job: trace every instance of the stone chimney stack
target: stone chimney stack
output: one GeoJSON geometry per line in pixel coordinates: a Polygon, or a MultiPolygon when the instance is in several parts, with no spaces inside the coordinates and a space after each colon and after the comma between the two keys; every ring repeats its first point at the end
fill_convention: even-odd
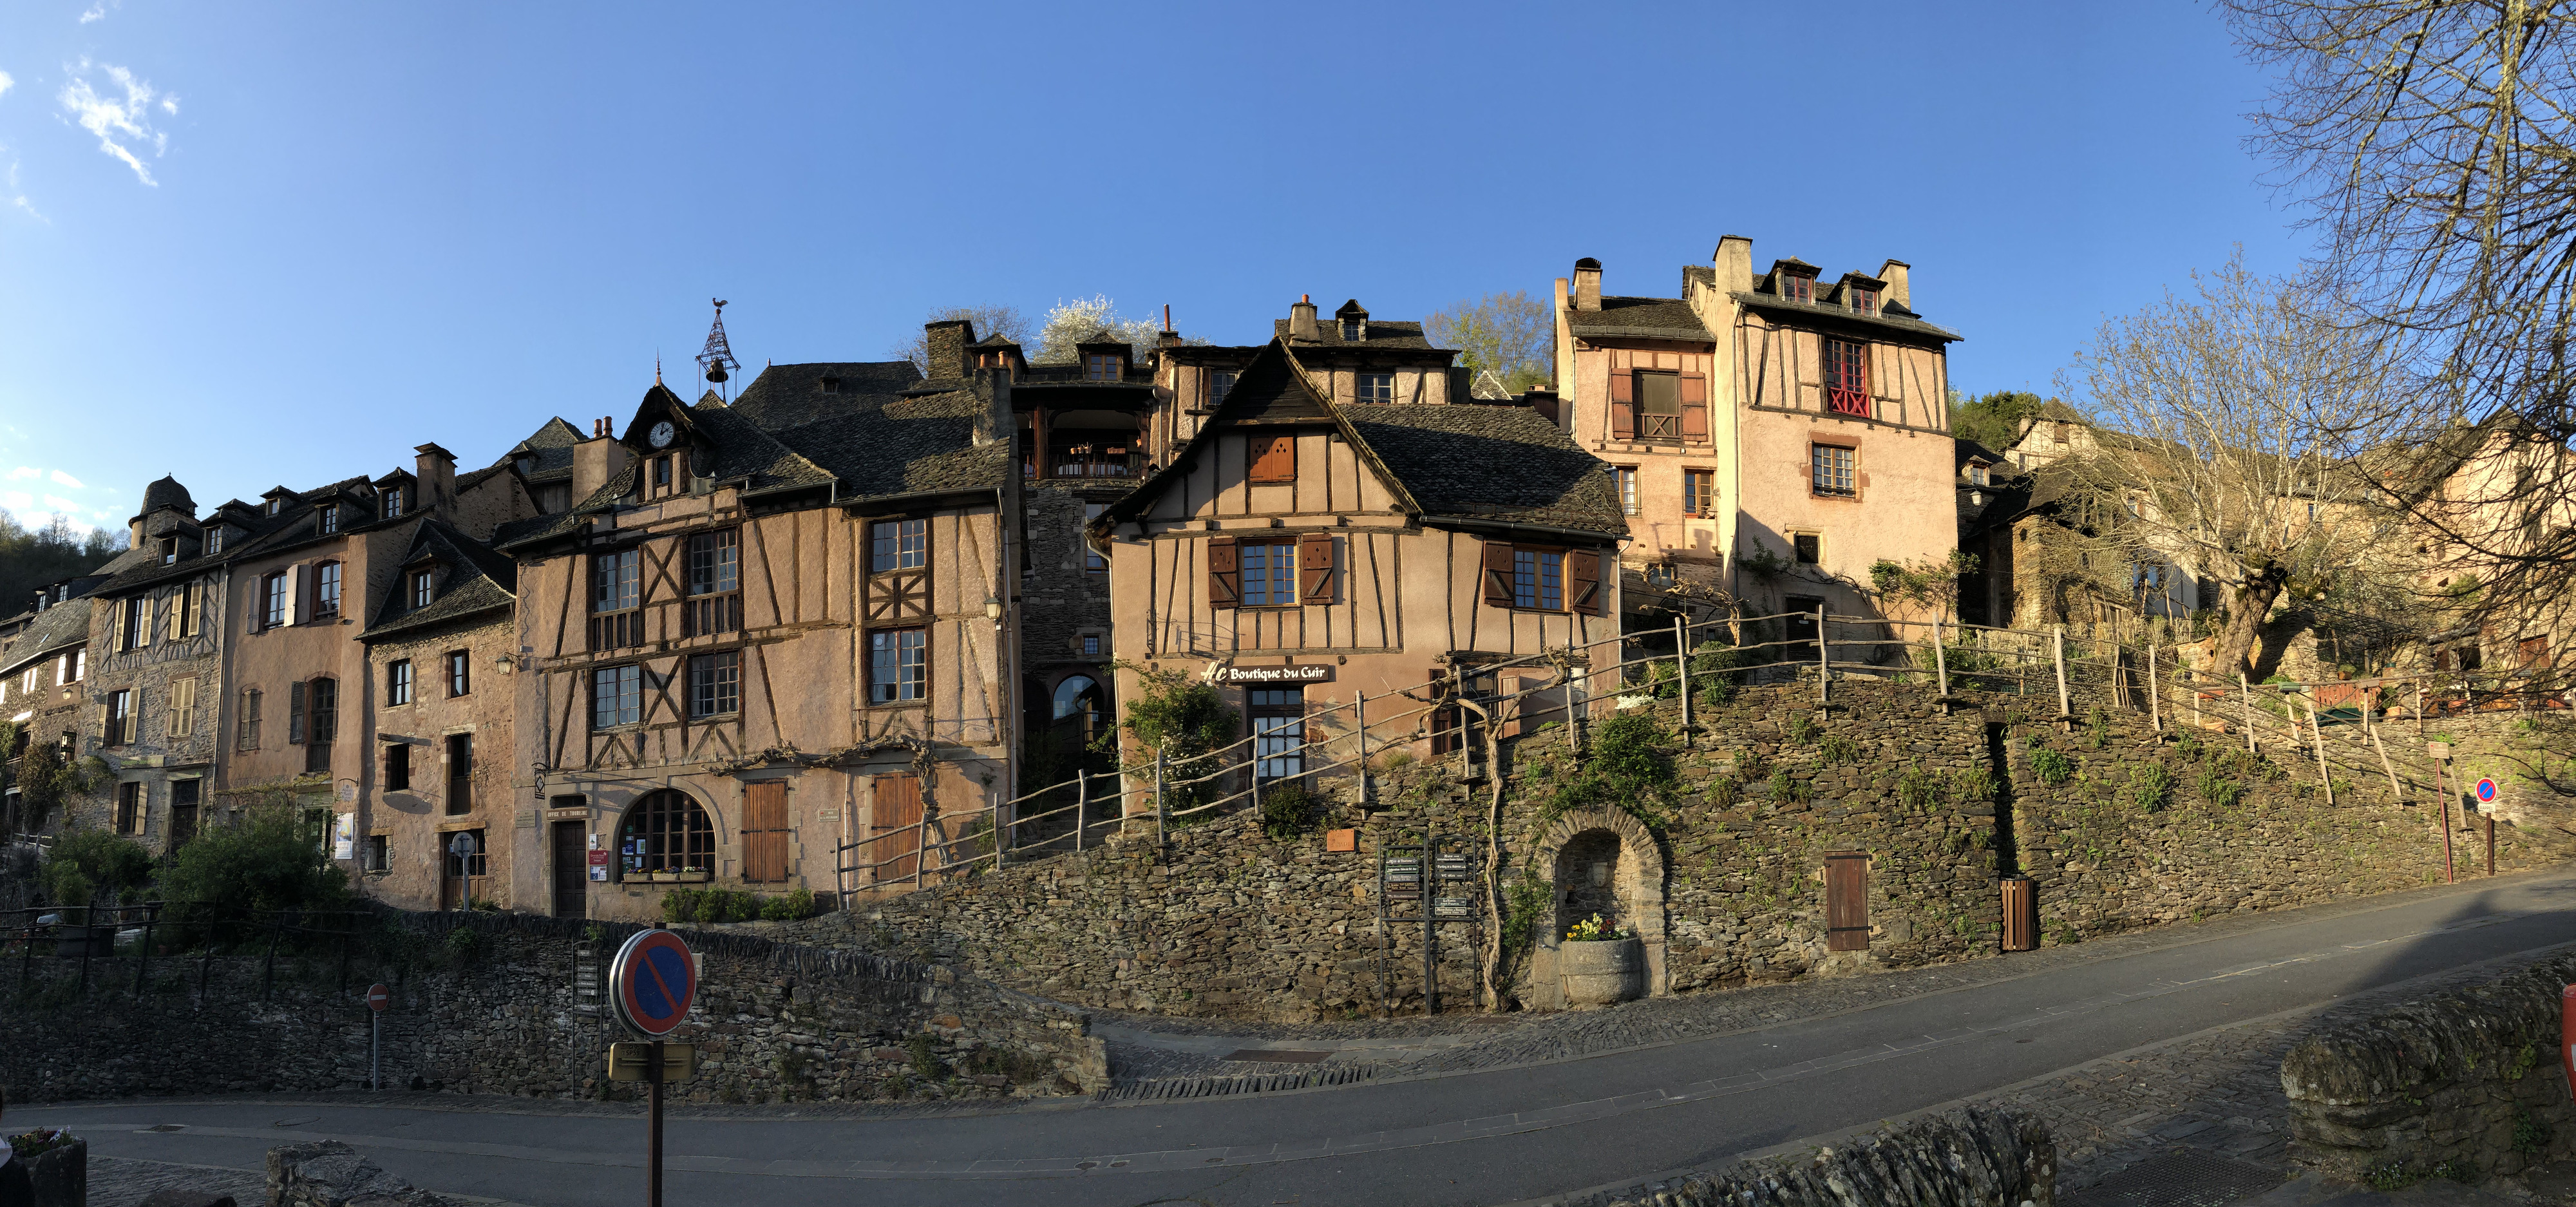
{"type": "Polygon", "coordinates": [[[570,492],[571,500],[577,503],[591,496],[627,464],[631,454],[611,436],[610,419],[602,418],[595,423],[593,438],[574,447],[573,477],[570,492]]]}
{"type": "Polygon", "coordinates": [[[964,379],[971,375],[969,347],[974,341],[971,320],[954,319],[925,323],[926,342],[927,378],[938,380],[964,379]]]}
{"type": "Polygon", "coordinates": [[[1317,325],[1317,309],[1311,300],[1311,295],[1301,295],[1301,300],[1291,307],[1289,334],[1292,341],[1314,341],[1320,338],[1317,325]]]}
{"type": "Polygon", "coordinates": [[[1904,262],[1890,259],[1885,262],[1877,275],[1886,283],[1882,305],[1890,304],[1911,311],[1910,298],[1910,265],[1904,262]]]}
{"type": "Polygon", "coordinates": [[[1573,308],[1578,311],[1595,312],[1601,310],[1601,280],[1602,266],[1597,259],[1586,257],[1576,261],[1573,273],[1573,308]]]}
{"type": "Polygon", "coordinates": [[[418,508],[449,512],[453,509],[455,490],[455,461],[453,455],[433,442],[416,446],[415,475],[421,497],[415,502],[418,508]]]}
{"type": "Polygon", "coordinates": [[[1716,286],[1721,293],[1748,292],[1753,288],[1751,240],[1745,237],[1728,235],[1721,238],[1712,259],[1716,286]]]}

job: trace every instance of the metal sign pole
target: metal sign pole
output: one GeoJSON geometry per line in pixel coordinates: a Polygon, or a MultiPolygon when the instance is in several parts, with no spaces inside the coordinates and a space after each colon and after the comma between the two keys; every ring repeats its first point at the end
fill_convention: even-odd
{"type": "Polygon", "coordinates": [[[1431,833],[1426,831],[1421,849],[1419,913],[1422,917],[1426,1015],[1436,1015],[1438,1010],[1435,953],[1436,934],[1434,918],[1435,912],[1433,877],[1435,846],[1431,833]]]}
{"type": "Polygon", "coordinates": [[[371,1022],[371,1090],[381,1090],[380,1029],[381,1014],[372,1010],[370,1014],[371,1022]]]}
{"type": "Polygon", "coordinates": [[[657,1039],[650,1043],[646,1073],[648,1082],[648,1192],[647,1207],[662,1207],[663,1197],[663,1043],[657,1039]]]}

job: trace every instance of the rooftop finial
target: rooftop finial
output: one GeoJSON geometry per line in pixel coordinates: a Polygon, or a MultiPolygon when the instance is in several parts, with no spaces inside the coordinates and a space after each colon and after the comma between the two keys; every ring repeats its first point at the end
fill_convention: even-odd
{"type": "Polygon", "coordinates": [[[721,384],[727,381],[731,371],[739,370],[740,366],[731,353],[721,314],[722,308],[729,303],[721,299],[711,299],[715,308],[715,317],[702,352],[695,358],[709,382],[721,384]]]}

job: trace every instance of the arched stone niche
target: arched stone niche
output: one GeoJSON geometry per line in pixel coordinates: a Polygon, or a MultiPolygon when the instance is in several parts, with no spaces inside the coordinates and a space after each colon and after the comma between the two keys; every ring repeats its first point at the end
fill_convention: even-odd
{"type": "Polygon", "coordinates": [[[1641,940],[1646,966],[1644,992],[1651,997],[1670,993],[1666,961],[1665,860],[1651,833],[1629,813],[1613,809],[1585,809],[1564,813],[1547,826],[1532,849],[1532,864],[1550,883],[1553,906],[1538,918],[1526,1004],[1537,1009],[1562,1009],[1566,1005],[1559,977],[1558,956],[1567,928],[1598,911],[1607,922],[1633,930],[1641,940]]]}

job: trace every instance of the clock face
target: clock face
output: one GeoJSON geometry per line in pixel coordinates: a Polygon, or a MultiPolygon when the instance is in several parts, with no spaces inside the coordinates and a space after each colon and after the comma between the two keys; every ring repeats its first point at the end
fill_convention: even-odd
{"type": "Polygon", "coordinates": [[[675,435],[675,427],[670,421],[666,420],[656,424],[650,431],[649,438],[651,445],[657,449],[667,447],[672,441],[675,435]]]}

